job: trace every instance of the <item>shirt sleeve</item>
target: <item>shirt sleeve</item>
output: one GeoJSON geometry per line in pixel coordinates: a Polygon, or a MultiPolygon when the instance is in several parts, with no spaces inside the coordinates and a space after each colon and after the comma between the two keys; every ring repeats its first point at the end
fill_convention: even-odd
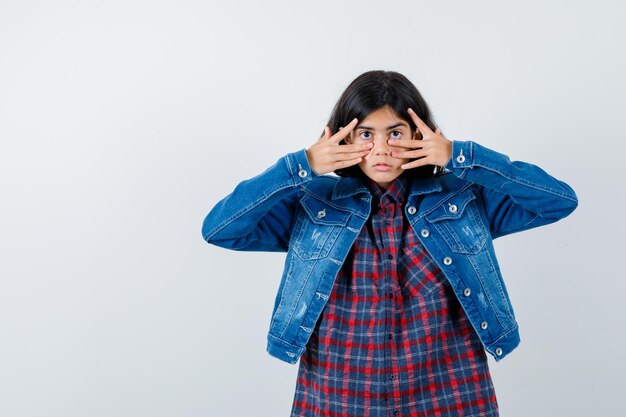
{"type": "Polygon", "coordinates": [[[578,204],[577,195],[567,183],[554,177],[536,165],[521,161],[511,161],[508,156],[471,141],[453,141],[452,157],[444,167],[458,177],[473,182],[483,202],[493,238],[552,223],[567,216],[574,211],[578,204]]]}

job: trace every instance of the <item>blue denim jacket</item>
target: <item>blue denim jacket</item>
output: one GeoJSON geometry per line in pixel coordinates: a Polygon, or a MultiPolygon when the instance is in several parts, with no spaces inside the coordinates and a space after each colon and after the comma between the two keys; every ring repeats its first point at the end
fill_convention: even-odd
{"type": "MultiPolygon", "coordinates": [[[[570,214],[577,206],[577,196],[569,185],[553,177],[537,166],[526,162],[512,161],[506,156],[472,141],[453,141],[452,157],[441,174],[429,179],[410,179],[403,209],[406,217],[424,246],[444,273],[486,350],[499,362],[520,343],[518,326],[496,257],[492,240],[498,237],[552,223],[570,214]]],[[[240,182],[231,193],[218,202],[205,217],[201,235],[209,243],[233,250],[287,252],[284,269],[274,304],[267,339],[267,350],[272,356],[292,364],[298,361],[325,306],[338,272],[355,240],[370,214],[372,195],[360,178],[319,175],[312,171],[304,148],[282,157],[274,164],[258,175],[240,182]]]]}

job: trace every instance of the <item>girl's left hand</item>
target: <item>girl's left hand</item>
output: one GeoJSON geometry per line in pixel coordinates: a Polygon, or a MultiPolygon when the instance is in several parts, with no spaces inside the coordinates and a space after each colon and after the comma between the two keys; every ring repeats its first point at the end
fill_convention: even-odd
{"type": "Polygon", "coordinates": [[[444,137],[439,128],[434,132],[423,122],[411,108],[408,108],[408,112],[417,127],[415,136],[421,133],[423,139],[404,139],[396,140],[390,139],[388,143],[391,145],[408,148],[413,148],[417,150],[401,151],[392,151],[392,157],[403,158],[419,158],[419,159],[409,162],[401,166],[402,170],[427,165],[445,166],[451,158],[452,154],[452,142],[444,137]]]}

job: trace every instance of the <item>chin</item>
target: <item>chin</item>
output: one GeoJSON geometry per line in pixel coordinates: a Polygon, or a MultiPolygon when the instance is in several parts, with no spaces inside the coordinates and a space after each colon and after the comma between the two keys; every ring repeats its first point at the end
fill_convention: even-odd
{"type": "Polygon", "coordinates": [[[385,172],[369,171],[368,176],[372,179],[376,181],[388,182],[392,181],[396,178],[401,175],[402,171],[392,169],[391,171],[385,172]]]}

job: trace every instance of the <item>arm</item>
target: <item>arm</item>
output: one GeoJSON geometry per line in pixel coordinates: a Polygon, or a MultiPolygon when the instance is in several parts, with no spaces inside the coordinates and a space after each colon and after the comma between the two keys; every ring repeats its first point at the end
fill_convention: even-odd
{"type": "Polygon", "coordinates": [[[445,166],[456,176],[475,183],[480,193],[488,217],[490,230],[493,238],[552,223],[567,216],[574,211],[578,203],[577,195],[569,185],[553,177],[536,165],[520,161],[510,161],[509,157],[471,141],[452,141],[452,156],[445,166]]]}
{"type": "Polygon", "coordinates": [[[311,146],[283,156],[273,165],[260,174],[239,183],[231,193],[218,202],[204,219],[202,233],[204,240],[215,245],[230,249],[244,251],[274,251],[287,252],[295,213],[298,207],[299,191],[306,183],[316,177],[335,170],[356,164],[369,152],[370,144],[352,145],[339,145],[340,141],[354,129],[358,120],[355,118],[332,136],[329,126],[325,127],[323,135],[311,146]]]}
{"type": "Polygon", "coordinates": [[[258,175],[240,182],[231,193],[218,202],[210,211],[203,221],[202,234],[205,241],[224,248],[241,251],[256,251],[287,252],[292,223],[297,205],[299,188],[318,175],[310,167],[305,148],[283,156],[274,164],[258,175]]]}

